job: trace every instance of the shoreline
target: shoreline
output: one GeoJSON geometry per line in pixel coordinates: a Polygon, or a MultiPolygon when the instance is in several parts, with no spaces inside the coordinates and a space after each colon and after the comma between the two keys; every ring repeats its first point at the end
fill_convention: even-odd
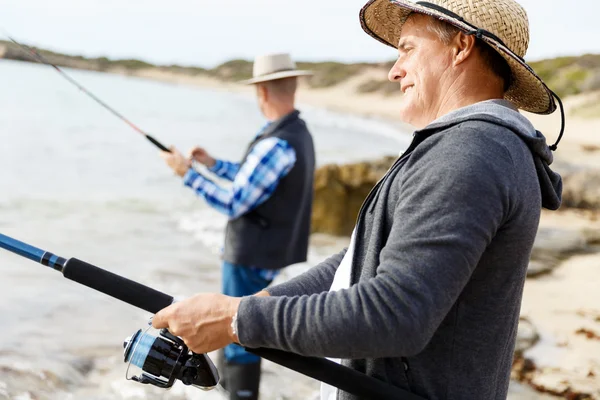
{"type": "MultiPolygon", "coordinates": [[[[312,88],[304,81],[300,80],[297,96],[298,109],[304,105],[347,114],[369,119],[376,119],[396,125],[404,132],[413,132],[415,128],[401,121],[398,114],[399,103],[402,96],[400,92],[386,95],[379,93],[357,93],[358,88],[367,81],[386,79],[388,71],[381,67],[371,67],[339,84],[325,88],[312,88]]],[[[582,117],[574,115],[582,104],[589,104],[600,98],[600,91],[562,98],[565,109],[566,121],[565,131],[557,151],[553,153],[557,163],[553,167],[560,170],[563,166],[566,173],[573,169],[600,169],[600,132],[600,117],[582,117]]],[[[121,68],[105,71],[110,73],[173,84],[190,86],[223,92],[235,93],[254,97],[254,87],[219,80],[205,75],[194,76],[151,68],[132,71],[121,68]]],[[[549,145],[555,143],[560,131],[561,124],[560,113],[558,109],[552,115],[539,115],[526,112],[522,112],[532,123],[536,129],[544,134],[549,145]]]]}
{"type": "MultiPolygon", "coordinates": [[[[381,79],[386,77],[385,70],[373,67],[334,86],[323,88],[312,88],[300,78],[296,99],[300,109],[304,105],[365,118],[375,118],[396,124],[400,124],[410,131],[415,129],[399,120],[397,113],[397,105],[401,97],[399,90],[397,94],[385,95],[374,93],[357,93],[356,89],[361,83],[377,77],[381,79]]],[[[228,92],[254,97],[254,86],[248,86],[236,83],[222,81],[215,78],[202,75],[193,76],[154,69],[141,69],[133,71],[122,68],[114,68],[103,72],[107,73],[150,80],[179,85],[190,86],[222,92],[228,92]]]]}
{"type": "MultiPolygon", "coordinates": [[[[386,69],[372,67],[336,85],[325,88],[312,88],[300,81],[297,96],[297,103],[366,118],[375,118],[402,125],[410,132],[416,129],[401,121],[397,111],[401,97],[399,89],[397,93],[386,95],[378,93],[358,93],[357,89],[362,83],[376,79],[386,79],[386,69]]],[[[600,168],[600,162],[594,162],[587,157],[596,147],[600,148],[600,134],[593,134],[600,131],[600,116],[593,118],[574,115],[576,108],[587,102],[593,101],[600,95],[600,91],[562,98],[565,107],[566,121],[565,134],[556,153],[557,159],[563,159],[574,153],[584,156],[584,161],[600,168]]],[[[123,69],[112,69],[105,72],[174,84],[193,86],[213,90],[230,92],[254,96],[254,87],[230,82],[224,82],[208,76],[193,76],[154,69],[141,69],[134,71],[123,69]]],[[[539,115],[526,112],[522,112],[532,123],[536,129],[542,132],[550,144],[554,143],[560,131],[560,114],[558,108],[552,115],[539,115]]]]}
{"type": "MultiPolygon", "coordinates": [[[[304,105],[366,118],[373,118],[389,122],[401,127],[403,131],[413,132],[415,128],[401,121],[397,111],[402,97],[399,88],[395,91],[365,93],[361,91],[362,86],[371,82],[380,82],[387,79],[387,69],[381,65],[370,65],[355,74],[336,84],[325,87],[311,87],[306,80],[301,78],[297,94],[297,103],[300,109],[304,105]]],[[[562,98],[566,116],[566,126],[564,136],[555,155],[556,160],[567,162],[571,159],[577,160],[577,164],[586,167],[600,168],[600,134],[594,134],[600,131],[600,107],[590,105],[600,103],[600,90],[562,98]],[[582,108],[597,107],[582,117],[582,108]]],[[[253,86],[247,86],[231,81],[224,81],[210,75],[185,72],[177,72],[160,67],[130,69],[120,66],[114,66],[101,70],[90,69],[83,66],[81,68],[71,67],[63,67],[77,70],[111,74],[212,90],[254,96],[253,86]]],[[[532,123],[536,129],[544,134],[549,144],[553,144],[558,137],[561,125],[560,113],[558,109],[552,115],[539,115],[526,112],[522,112],[532,123]]],[[[8,61],[19,62],[23,61],[3,58],[8,61]]]]}

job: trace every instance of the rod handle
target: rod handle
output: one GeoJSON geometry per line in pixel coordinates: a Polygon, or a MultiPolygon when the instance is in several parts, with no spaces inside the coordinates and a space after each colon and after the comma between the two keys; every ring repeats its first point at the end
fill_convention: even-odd
{"type": "Polygon", "coordinates": [[[170,149],[169,149],[162,144],[151,136],[152,135],[146,134],[145,133],[146,138],[157,147],[162,151],[171,152],[170,149]]]}
{"type": "Polygon", "coordinates": [[[66,263],[62,271],[65,278],[72,280],[86,286],[154,314],[167,307],[173,303],[173,297],[161,292],[141,284],[75,258],[71,258],[66,263]]]}
{"type": "Polygon", "coordinates": [[[382,381],[324,358],[309,357],[274,349],[262,348],[244,348],[248,351],[266,359],[307,376],[326,383],[364,399],[391,400],[425,400],[424,398],[382,381]]]}

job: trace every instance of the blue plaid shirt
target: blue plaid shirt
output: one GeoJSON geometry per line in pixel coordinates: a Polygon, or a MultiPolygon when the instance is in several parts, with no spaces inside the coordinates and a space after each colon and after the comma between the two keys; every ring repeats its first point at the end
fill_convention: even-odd
{"type": "MultiPolygon", "coordinates": [[[[255,208],[266,201],[275,190],[280,180],[287,175],[296,162],[296,155],[294,149],[284,140],[274,137],[270,137],[259,142],[253,147],[243,164],[217,160],[215,165],[209,170],[218,176],[233,182],[232,187],[226,190],[193,169],[189,169],[184,178],[184,184],[190,187],[207,201],[209,205],[233,219],[237,218],[255,208]]],[[[266,125],[257,136],[261,135],[268,125],[266,125]]]]}

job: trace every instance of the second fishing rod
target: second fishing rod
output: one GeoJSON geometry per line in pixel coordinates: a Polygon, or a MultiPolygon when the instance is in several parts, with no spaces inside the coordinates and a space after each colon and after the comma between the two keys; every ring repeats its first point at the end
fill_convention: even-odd
{"type": "Polygon", "coordinates": [[[28,54],[35,60],[43,64],[53,67],[62,77],[75,86],[92,99],[115,116],[124,122],[137,132],[142,135],[155,146],[161,150],[166,152],[170,152],[170,149],[157,140],[151,135],[140,128],[116,110],[110,106],[82,85],[54,63],[51,62],[38,51],[28,46],[23,45],[3,30],[5,35],[9,40],[28,54]]]}

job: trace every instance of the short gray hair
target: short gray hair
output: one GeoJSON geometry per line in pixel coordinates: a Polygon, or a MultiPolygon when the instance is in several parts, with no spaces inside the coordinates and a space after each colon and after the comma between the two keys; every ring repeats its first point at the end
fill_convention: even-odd
{"type": "MultiPolygon", "coordinates": [[[[481,39],[476,39],[476,47],[478,48],[484,62],[494,74],[503,80],[505,93],[508,90],[512,83],[513,79],[512,71],[507,61],[495,50],[481,39]]],[[[430,24],[427,24],[427,29],[432,33],[436,34],[444,44],[448,45],[456,36],[462,30],[444,21],[433,17],[427,16],[430,20],[430,24]]]]}
{"type": "Polygon", "coordinates": [[[292,96],[295,94],[297,87],[297,77],[289,77],[291,78],[286,78],[269,81],[260,83],[265,86],[269,92],[273,93],[277,97],[287,97],[292,96]]]}

